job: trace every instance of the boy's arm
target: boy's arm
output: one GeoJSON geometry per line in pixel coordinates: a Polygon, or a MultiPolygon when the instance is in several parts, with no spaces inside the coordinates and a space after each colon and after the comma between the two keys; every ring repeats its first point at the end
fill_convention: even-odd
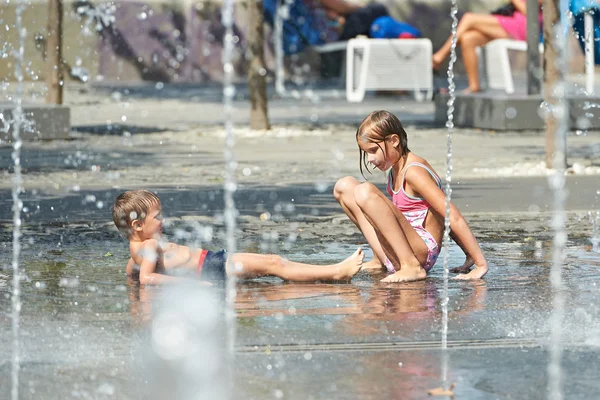
{"type": "Polygon", "coordinates": [[[139,279],[140,283],[146,285],[156,285],[181,282],[185,280],[185,278],[175,277],[162,274],[156,273],[156,268],[158,260],[158,241],[151,239],[144,242],[140,250],[139,256],[141,257],[139,279]]]}
{"type": "Polygon", "coordinates": [[[134,274],[134,268],[136,264],[134,260],[130,257],[126,267],[126,275],[131,276],[134,274]]]}
{"type": "MultiPolygon", "coordinates": [[[[467,258],[464,265],[458,268],[460,272],[467,272],[474,263],[476,267],[468,273],[457,276],[456,279],[478,279],[484,276],[488,272],[487,262],[475,237],[469,227],[465,219],[454,205],[450,202],[450,224],[451,230],[450,235],[464,252],[467,258]],[[460,270],[460,269],[468,265],[468,270],[460,270]]],[[[446,209],[445,194],[437,185],[426,170],[421,168],[410,168],[405,175],[405,179],[418,194],[427,201],[434,210],[440,215],[445,216],[446,209]]]]}

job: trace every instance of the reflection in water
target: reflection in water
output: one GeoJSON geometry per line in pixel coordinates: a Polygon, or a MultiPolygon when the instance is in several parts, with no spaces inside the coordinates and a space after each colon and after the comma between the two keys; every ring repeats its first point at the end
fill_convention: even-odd
{"type": "MultiPolygon", "coordinates": [[[[238,318],[251,319],[255,317],[274,317],[285,324],[285,316],[337,315],[343,317],[334,325],[333,330],[339,330],[346,335],[362,337],[381,331],[381,326],[376,323],[401,322],[403,332],[390,332],[390,339],[408,336],[416,330],[421,331],[430,323],[440,318],[439,293],[438,282],[431,280],[413,282],[402,285],[376,285],[372,287],[362,287],[350,284],[312,284],[253,282],[238,284],[235,308],[238,318]]],[[[131,280],[128,287],[130,303],[130,312],[137,324],[143,325],[151,321],[153,304],[162,296],[162,288],[141,286],[131,280]]],[[[450,319],[484,309],[487,292],[486,280],[466,286],[451,297],[450,308],[450,319]]]]}
{"type": "MultiPolygon", "coordinates": [[[[264,387],[270,390],[254,398],[271,398],[276,386],[289,398],[297,376],[304,376],[313,387],[325,390],[335,383],[337,390],[331,389],[332,396],[347,393],[353,398],[373,398],[371,391],[376,386],[382,398],[402,398],[403,390],[425,399],[426,391],[439,378],[439,333],[442,274],[438,267],[426,281],[398,285],[381,284],[376,276],[361,271],[350,284],[307,284],[285,283],[273,277],[238,283],[235,307],[240,334],[237,339],[238,359],[242,377],[251,376],[256,384],[240,382],[240,389],[252,391],[264,387]],[[412,344],[423,349],[411,351],[399,351],[412,344]],[[346,350],[327,350],[338,344],[346,350]],[[269,346],[272,350],[270,357],[264,353],[269,346]]],[[[141,287],[133,279],[127,283],[123,270],[126,251],[119,252],[116,242],[89,246],[72,243],[57,252],[55,246],[31,248],[24,253],[23,264],[28,272],[28,280],[23,282],[23,314],[25,366],[22,379],[38,393],[70,393],[73,389],[93,394],[99,387],[110,388],[122,398],[140,398],[140,391],[150,391],[150,381],[141,387],[134,375],[150,365],[141,363],[135,348],[151,330],[159,303],[169,296],[165,287],[141,287]],[[54,376],[54,380],[43,380],[39,376],[54,376]],[[108,249],[116,255],[104,256],[108,249]]],[[[475,283],[451,281],[449,289],[449,338],[451,343],[493,342],[495,338],[544,341],[548,337],[549,283],[550,241],[529,240],[510,243],[490,242],[485,249],[492,267],[488,280],[475,283]]],[[[583,237],[568,249],[564,280],[569,311],[564,328],[570,342],[579,346],[599,346],[600,328],[597,288],[600,284],[600,260],[583,237]]],[[[461,352],[455,352],[450,365],[449,380],[464,379],[457,389],[462,390],[482,372],[461,352]]],[[[9,357],[10,324],[5,317],[0,342],[0,356],[9,357]]],[[[6,288],[0,288],[0,309],[10,309],[10,299],[6,288]]],[[[0,375],[0,388],[10,383],[0,375]]],[[[298,245],[298,253],[311,250],[298,245]]],[[[216,292],[224,299],[224,289],[216,292]]]]}

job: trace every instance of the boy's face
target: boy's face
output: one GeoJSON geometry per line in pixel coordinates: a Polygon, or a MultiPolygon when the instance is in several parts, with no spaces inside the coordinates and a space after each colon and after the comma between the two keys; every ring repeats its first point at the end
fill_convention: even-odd
{"type": "Polygon", "coordinates": [[[160,205],[154,205],[149,211],[146,217],[141,225],[137,230],[142,240],[155,239],[159,239],[162,234],[162,228],[163,218],[161,213],[161,209],[160,205]]]}

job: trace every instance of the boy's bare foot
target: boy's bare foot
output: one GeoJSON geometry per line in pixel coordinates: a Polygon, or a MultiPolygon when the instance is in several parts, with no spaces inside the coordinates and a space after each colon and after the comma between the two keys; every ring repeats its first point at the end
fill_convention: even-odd
{"type": "Polygon", "coordinates": [[[384,270],[385,268],[377,258],[374,258],[374,259],[367,262],[363,264],[362,269],[371,271],[376,272],[384,270]]]}
{"type": "Polygon", "coordinates": [[[334,280],[344,281],[349,280],[360,271],[363,265],[364,253],[362,248],[358,248],[352,255],[343,261],[336,265],[338,269],[338,273],[334,276],[334,280]]]}
{"type": "Polygon", "coordinates": [[[425,270],[419,265],[414,267],[402,266],[400,270],[392,274],[381,280],[381,282],[409,282],[413,281],[424,280],[427,274],[425,270]]]}

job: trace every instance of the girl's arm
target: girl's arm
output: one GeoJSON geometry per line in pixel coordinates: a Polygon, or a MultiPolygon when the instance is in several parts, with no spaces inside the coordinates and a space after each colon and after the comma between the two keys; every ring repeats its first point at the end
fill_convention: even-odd
{"type": "MultiPolygon", "coordinates": [[[[478,279],[484,276],[488,270],[487,262],[476,239],[463,216],[454,205],[450,202],[450,226],[451,230],[450,235],[464,252],[467,258],[464,265],[458,268],[458,272],[467,272],[474,263],[475,268],[467,274],[457,276],[458,279],[478,279]]],[[[426,200],[439,215],[445,216],[445,194],[437,185],[433,179],[425,169],[421,168],[410,168],[405,175],[405,180],[418,195],[426,200]]]]}

